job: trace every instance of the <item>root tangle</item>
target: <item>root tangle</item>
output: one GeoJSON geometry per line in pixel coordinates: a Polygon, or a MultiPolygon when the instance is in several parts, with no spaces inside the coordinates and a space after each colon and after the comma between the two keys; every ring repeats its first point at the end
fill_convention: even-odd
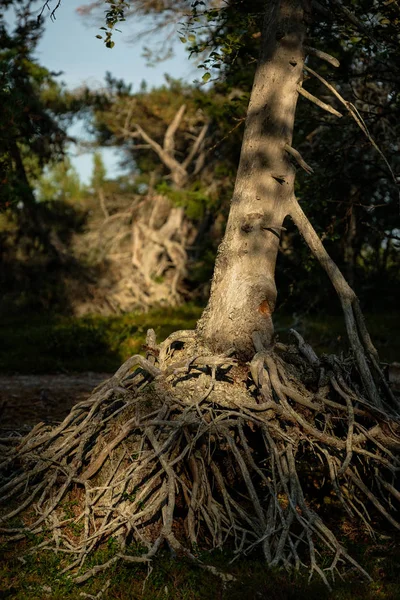
{"type": "MultiPolygon", "coordinates": [[[[199,566],[217,573],[216,568],[202,563],[197,556],[198,548],[232,547],[235,557],[257,550],[263,554],[268,565],[299,569],[305,567],[319,575],[329,587],[333,577],[351,567],[368,579],[369,575],[347,552],[336,530],[340,514],[359,521],[369,533],[381,516],[392,527],[400,529],[393,508],[400,500],[396,484],[400,463],[399,419],[395,414],[372,406],[357,390],[354,362],[327,356],[319,359],[296,332],[296,346],[277,345],[267,352],[254,340],[257,351],[250,365],[239,364],[232,355],[205,356],[193,332],[178,332],[157,346],[153,330],[148,331],[146,357],[132,356],[111,379],[96,388],[89,399],[76,405],[62,423],[53,429],[40,422],[25,438],[11,437],[1,440],[4,457],[0,465],[2,512],[0,518],[0,535],[12,542],[40,533],[45,540],[27,552],[50,550],[66,555],[65,571],[72,571],[77,584],[120,561],[150,563],[163,544],[195,561],[199,566]],[[84,564],[91,551],[111,537],[119,541],[119,551],[106,563],[87,569],[84,564]],[[130,553],[131,542],[141,549],[138,555],[130,553]]],[[[229,581],[230,575],[218,573],[229,581]]]]}

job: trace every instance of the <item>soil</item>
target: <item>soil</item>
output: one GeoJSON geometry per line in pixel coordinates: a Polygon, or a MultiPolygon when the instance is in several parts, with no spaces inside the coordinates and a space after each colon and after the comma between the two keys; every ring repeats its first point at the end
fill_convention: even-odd
{"type": "Polygon", "coordinates": [[[10,376],[0,375],[0,433],[16,429],[21,430],[29,430],[33,426],[41,421],[51,424],[61,422],[74,404],[87,398],[93,389],[110,376],[111,374],[88,372],[74,375],[16,375],[10,376]]]}

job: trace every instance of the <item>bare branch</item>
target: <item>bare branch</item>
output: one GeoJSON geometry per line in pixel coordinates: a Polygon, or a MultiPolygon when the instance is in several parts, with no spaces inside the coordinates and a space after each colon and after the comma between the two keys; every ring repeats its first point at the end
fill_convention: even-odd
{"type": "Polygon", "coordinates": [[[334,86],[333,86],[320,75],[315,71],[308,66],[309,65],[304,65],[304,69],[308,72],[313,75],[327,87],[338,100],[348,109],[348,104],[349,104],[341,95],[336,89],[334,86]]]}
{"type": "Polygon", "coordinates": [[[164,138],[164,142],[163,146],[164,150],[172,156],[174,155],[175,146],[174,137],[175,139],[175,134],[181,122],[186,109],[186,105],[184,103],[179,109],[174,118],[167,128],[164,138]]]}
{"type": "Polygon", "coordinates": [[[144,141],[148,143],[155,152],[156,152],[160,159],[164,164],[171,172],[172,177],[175,183],[180,187],[187,177],[187,172],[177,160],[167,152],[154,140],[147,134],[139,124],[133,125],[140,134],[144,141]]]}
{"type": "MultiPolygon", "coordinates": [[[[327,81],[315,71],[306,65],[304,65],[304,69],[308,72],[313,75],[326,86],[347,109],[352,117],[384,161],[397,188],[398,186],[397,179],[387,159],[374,140],[369,132],[367,127],[361,116],[354,105],[350,102],[346,101],[338,91],[327,81]]],[[[399,193],[399,200],[400,198],[400,191],[399,193]]]]}
{"type": "Polygon", "coordinates": [[[110,215],[106,206],[105,197],[104,192],[102,187],[99,187],[97,191],[99,196],[100,204],[102,211],[105,217],[105,219],[108,219],[110,215]]]}
{"type": "Polygon", "coordinates": [[[304,46],[304,49],[306,53],[317,57],[321,59],[322,60],[324,60],[330,64],[335,67],[339,67],[340,66],[340,62],[334,57],[325,52],[315,48],[308,46],[304,46]]]}
{"type": "Polygon", "coordinates": [[[312,174],[314,172],[312,168],[305,161],[302,157],[299,151],[298,151],[292,147],[288,144],[285,144],[285,145],[284,149],[292,156],[293,156],[301,168],[302,167],[308,174],[312,174]]]}
{"type": "Polygon", "coordinates": [[[189,165],[199,150],[203,142],[208,129],[208,123],[205,123],[202,128],[193,145],[188,155],[182,164],[182,167],[186,169],[189,165]]]}
{"type": "Polygon", "coordinates": [[[335,109],[326,103],[322,101],[310,93],[301,86],[299,85],[297,89],[300,94],[324,110],[338,117],[342,117],[342,114],[340,113],[335,109]]]}
{"type": "Polygon", "coordinates": [[[359,337],[353,310],[353,304],[356,298],[355,293],[346,281],[338,267],[328,254],[321,241],[299,204],[294,197],[289,214],[298,228],[300,233],[309,247],[312,253],[317,259],[328,275],[338,295],[341,302],[346,324],[349,340],[357,362],[362,380],[366,391],[373,405],[382,409],[382,402],[366,361],[363,347],[359,337]]]}
{"type": "MultiPolygon", "coordinates": [[[[134,124],[136,131],[140,134],[144,141],[146,141],[151,147],[158,155],[164,163],[164,158],[168,156],[168,162],[171,162],[171,159],[160,145],[148,135],[144,129],[138,124],[134,124]]],[[[174,161],[176,160],[172,158],[173,163],[178,161],[174,161]]]]}

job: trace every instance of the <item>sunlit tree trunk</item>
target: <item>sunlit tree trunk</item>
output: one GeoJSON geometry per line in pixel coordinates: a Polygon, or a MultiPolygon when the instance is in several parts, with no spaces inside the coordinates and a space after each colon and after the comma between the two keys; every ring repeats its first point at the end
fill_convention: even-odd
{"type": "Polygon", "coordinates": [[[253,334],[258,333],[264,346],[270,345],[273,333],[272,315],[276,302],[275,267],[282,225],[294,193],[295,172],[285,147],[291,146],[299,85],[301,85],[304,59],[303,43],[305,32],[305,12],[302,0],[271,0],[267,4],[261,40],[261,51],[249,104],[240,161],[225,235],[219,249],[212,284],[209,303],[198,325],[198,331],[204,343],[214,352],[223,352],[234,347],[238,356],[247,359],[254,355],[253,334]]]}

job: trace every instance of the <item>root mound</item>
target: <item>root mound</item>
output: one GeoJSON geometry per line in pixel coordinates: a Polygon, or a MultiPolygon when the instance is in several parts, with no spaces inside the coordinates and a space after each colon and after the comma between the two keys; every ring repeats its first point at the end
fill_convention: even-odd
{"type": "Polygon", "coordinates": [[[157,346],[153,330],[148,331],[146,357],[132,356],[112,377],[95,389],[90,399],[76,404],[61,424],[52,428],[40,422],[26,437],[11,436],[2,439],[0,535],[13,543],[40,533],[43,540],[27,552],[50,550],[64,553],[77,584],[119,561],[150,563],[160,547],[167,544],[174,553],[182,554],[227,580],[231,577],[198,560],[197,550],[230,547],[238,556],[256,549],[263,554],[268,565],[316,571],[327,585],[336,572],[355,570],[369,578],[363,568],[350,556],[340,541],[340,516],[344,513],[371,534],[376,520],[385,519],[391,528],[400,529],[400,525],[393,515],[400,498],[396,483],[399,466],[400,430],[399,419],[390,408],[376,409],[365,400],[358,386],[357,372],[352,360],[326,356],[319,359],[296,332],[296,346],[277,345],[270,351],[259,349],[250,364],[239,364],[232,355],[211,355],[199,347],[194,331],[177,332],[157,346]],[[85,568],[85,559],[101,544],[111,537],[119,541],[119,549],[106,564],[85,568]],[[130,553],[131,544],[135,544],[136,554],[130,553]]]}

